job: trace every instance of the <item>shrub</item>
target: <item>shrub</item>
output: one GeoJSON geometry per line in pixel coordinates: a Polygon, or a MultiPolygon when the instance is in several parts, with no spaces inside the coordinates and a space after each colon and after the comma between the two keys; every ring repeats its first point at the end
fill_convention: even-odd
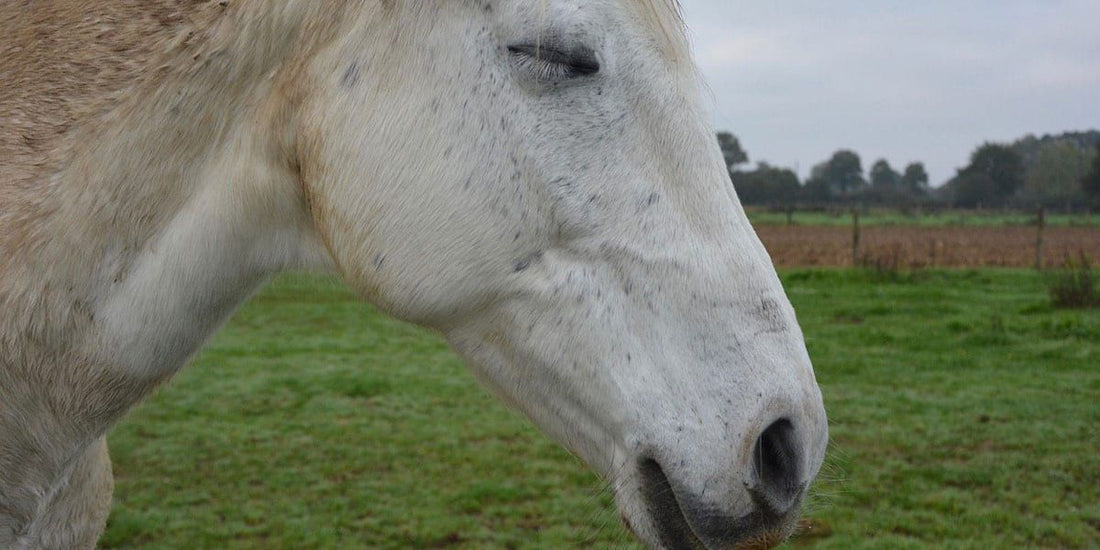
{"type": "Polygon", "coordinates": [[[901,270],[901,257],[900,248],[896,245],[885,250],[878,251],[877,253],[867,252],[861,255],[859,259],[861,266],[866,269],[886,278],[895,279],[901,270]]]}
{"type": "Polygon", "coordinates": [[[1100,306],[1100,296],[1096,289],[1096,281],[1092,272],[1088,256],[1082,251],[1077,259],[1066,257],[1062,270],[1053,276],[1048,285],[1052,303],[1055,307],[1064,308],[1087,308],[1100,306]]]}

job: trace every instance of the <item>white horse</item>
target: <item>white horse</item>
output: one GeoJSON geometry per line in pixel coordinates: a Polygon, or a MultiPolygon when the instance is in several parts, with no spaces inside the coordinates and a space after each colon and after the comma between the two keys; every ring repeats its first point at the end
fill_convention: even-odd
{"type": "Polygon", "coordinates": [[[823,404],[798,324],[771,264],[735,197],[701,104],[700,85],[673,0],[184,0],[132,1],[58,0],[0,4],[0,548],[91,548],[109,511],[112,481],[104,434],[125,412],[179,370],[234,309],[275,273],[292,269],[334,270],[365,299],[395,316],[441,331],[483,382],[610,481],[624,522],[654,548],[724,548],[780,541],[791,532],[802,499],[820,466],[828,437],[823,404]]]}

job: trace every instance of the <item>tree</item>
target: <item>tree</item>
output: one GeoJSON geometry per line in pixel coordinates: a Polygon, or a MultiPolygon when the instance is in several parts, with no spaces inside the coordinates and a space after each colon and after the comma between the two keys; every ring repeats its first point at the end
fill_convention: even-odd
{"type": "Polygon", "coordinates": [[[1040,137],[1028,135],[1013,142],[1010,147],[1021,156],[1026,170],[1031,171],[1040,159],[1043,147],[1052,143],[1072,144],[1081,152],[1091,156],[1094,147],[1100,144],[1100,130],[1091,130],[1082,132],[1065,132],[1055,135],[1044,135],[1040,137]]]}
{"type": "Polygon", "coordinates": [[[985,143],[977,148],[971,155],[970,164],[959,172],[959,176],[967,182],[965,184],[970,191],[985,190],[989,195],[976,202],[982,204],[1002,204],[1008,201],[1024,183],[1024,167],[1020,155],[1007,146],[991,143],[985,143]],[[985,178],[975,178],[980,175],[985,178]]]}
{"type": "Polygon", "coordinates": [[[1090,172],[1081,179],[1082,188],[1086,197],[1093,207],[1100,208],[1100,144],[1097,144],[1090,172]]]}
{"type": "Polygon", "coordinates": [[[929,178],[923,164],[919,162],[913,162],[907,166],[904,173],[901,178],[901,186],[910,194],[917,197],[927,195],[929,188],[929,178]]]}
{"type": "MultiPolygon", "coordinates": [[[[860,192],[865,184],[860,158],[857,153],[849,150],[839,150],[827,161],[814,167],[811,173],[811,181],[815,181],[815,186],[821,185],[818,180],[828,186],[830,197],[838,197],[846,199],[860,192]]],[[[813,193],[820,194],[820,190],[813,193]]]]}
{"type": "Polygon", "coordinates": [[[795,203],[800,186],[798,177],[792,170],[770,166],[764,162],[759,162],[755,170],[734,172],[731,177],[739,198],[744,204],[757,205],[789,206],[795,203]]]}
{"type": "Polygon", "coordinates": [[[749,158],[747,154],[742,148],[737,137],[728,132],[719,132],[717,135],[718,142],[727,166],[727,170],[732,172],[736,166],[749,162],[749,158]]]}
{"type": "Polygon", "coordinates": [[[900,187],[901,179],[901,175],[894,170],[886,159],[878,159],[872,166],[869,172],[869,178],[872,189],[883,190],[894,190],[900,187]]]}
{"type": "Polygon", "coordinates": [[[953,197],[953,204],[957,207],[970,208],[981,207],[996,199],[997,195],[996,188],[996,182],[989,176],[980,172],[967,172],[963,171],[950,184],[953,197]]]}
{"type": "Polygon", "coordinates": [[[800,200],[810,204],[821,204],[829,202],[835,199],[828,182],[822,178],[817,176],[813,176],[805,182],[805,184],[800,191],[800,200]]]}
{"type": "Polygon", "coordinates": [[[1068,140],[1050,140],[1038,146],[1033,162],[1027,171],[1023,187],[1023,193],[1029,200],[1048,205],[1068,205],[1081,202],[1083,198],[1083,189],[1080,183],[1088,163],[1089,151],[1068,140]]]}
{"type": "Polygon", "coordinates": [[[901,208],[907,208],[913,205],[927,194],[927,175],[920,163],[910,164],[907,168],[908,182],[906,177],[894,170],[886,159],[880,159],[873,164],[869,172],[870,189],[865,192],[864,197],[869,202],[901,208]]]}

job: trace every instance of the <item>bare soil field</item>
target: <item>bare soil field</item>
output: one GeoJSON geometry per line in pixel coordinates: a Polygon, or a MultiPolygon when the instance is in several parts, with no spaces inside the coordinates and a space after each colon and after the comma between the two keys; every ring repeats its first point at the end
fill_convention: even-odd
{"type": "MultiPolygon", "coordinates": [[[[1026,268],[1034,266],[1036,255],[1036,228],[1023,226],[987,227],[959,227],[874,226],[862,228],[860,238],[860,257],[867,263],[905,268],[940,267],[1007,267],[1026,268]]],[[[762,224],[755,227],[776,265],[783,267],[826,266],[844,267],[853,265],[852,244],[852,228],[835,226],[770,225],[762,224]]],[[[1094,266],[1100,259],[1100,227],[1046,227],[1043,236],[1044,267],[1061,267],[1069,255],[1078,259],[1083,252],[1094,266]]]]}

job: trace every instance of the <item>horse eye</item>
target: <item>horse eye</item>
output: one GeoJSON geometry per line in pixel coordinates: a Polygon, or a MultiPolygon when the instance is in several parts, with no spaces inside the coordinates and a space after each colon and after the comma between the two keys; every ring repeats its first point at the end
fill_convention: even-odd
{"type": "Polygon", "coordinates": [[[593,50],[583,46],[567,51],[547,44],[524,44],[508,46],[508,50],[513,58],[522,66],[531,70],[541,79],[548,80],[586,76],[597,73],[600,69],[600,65],[593,50]]]}

